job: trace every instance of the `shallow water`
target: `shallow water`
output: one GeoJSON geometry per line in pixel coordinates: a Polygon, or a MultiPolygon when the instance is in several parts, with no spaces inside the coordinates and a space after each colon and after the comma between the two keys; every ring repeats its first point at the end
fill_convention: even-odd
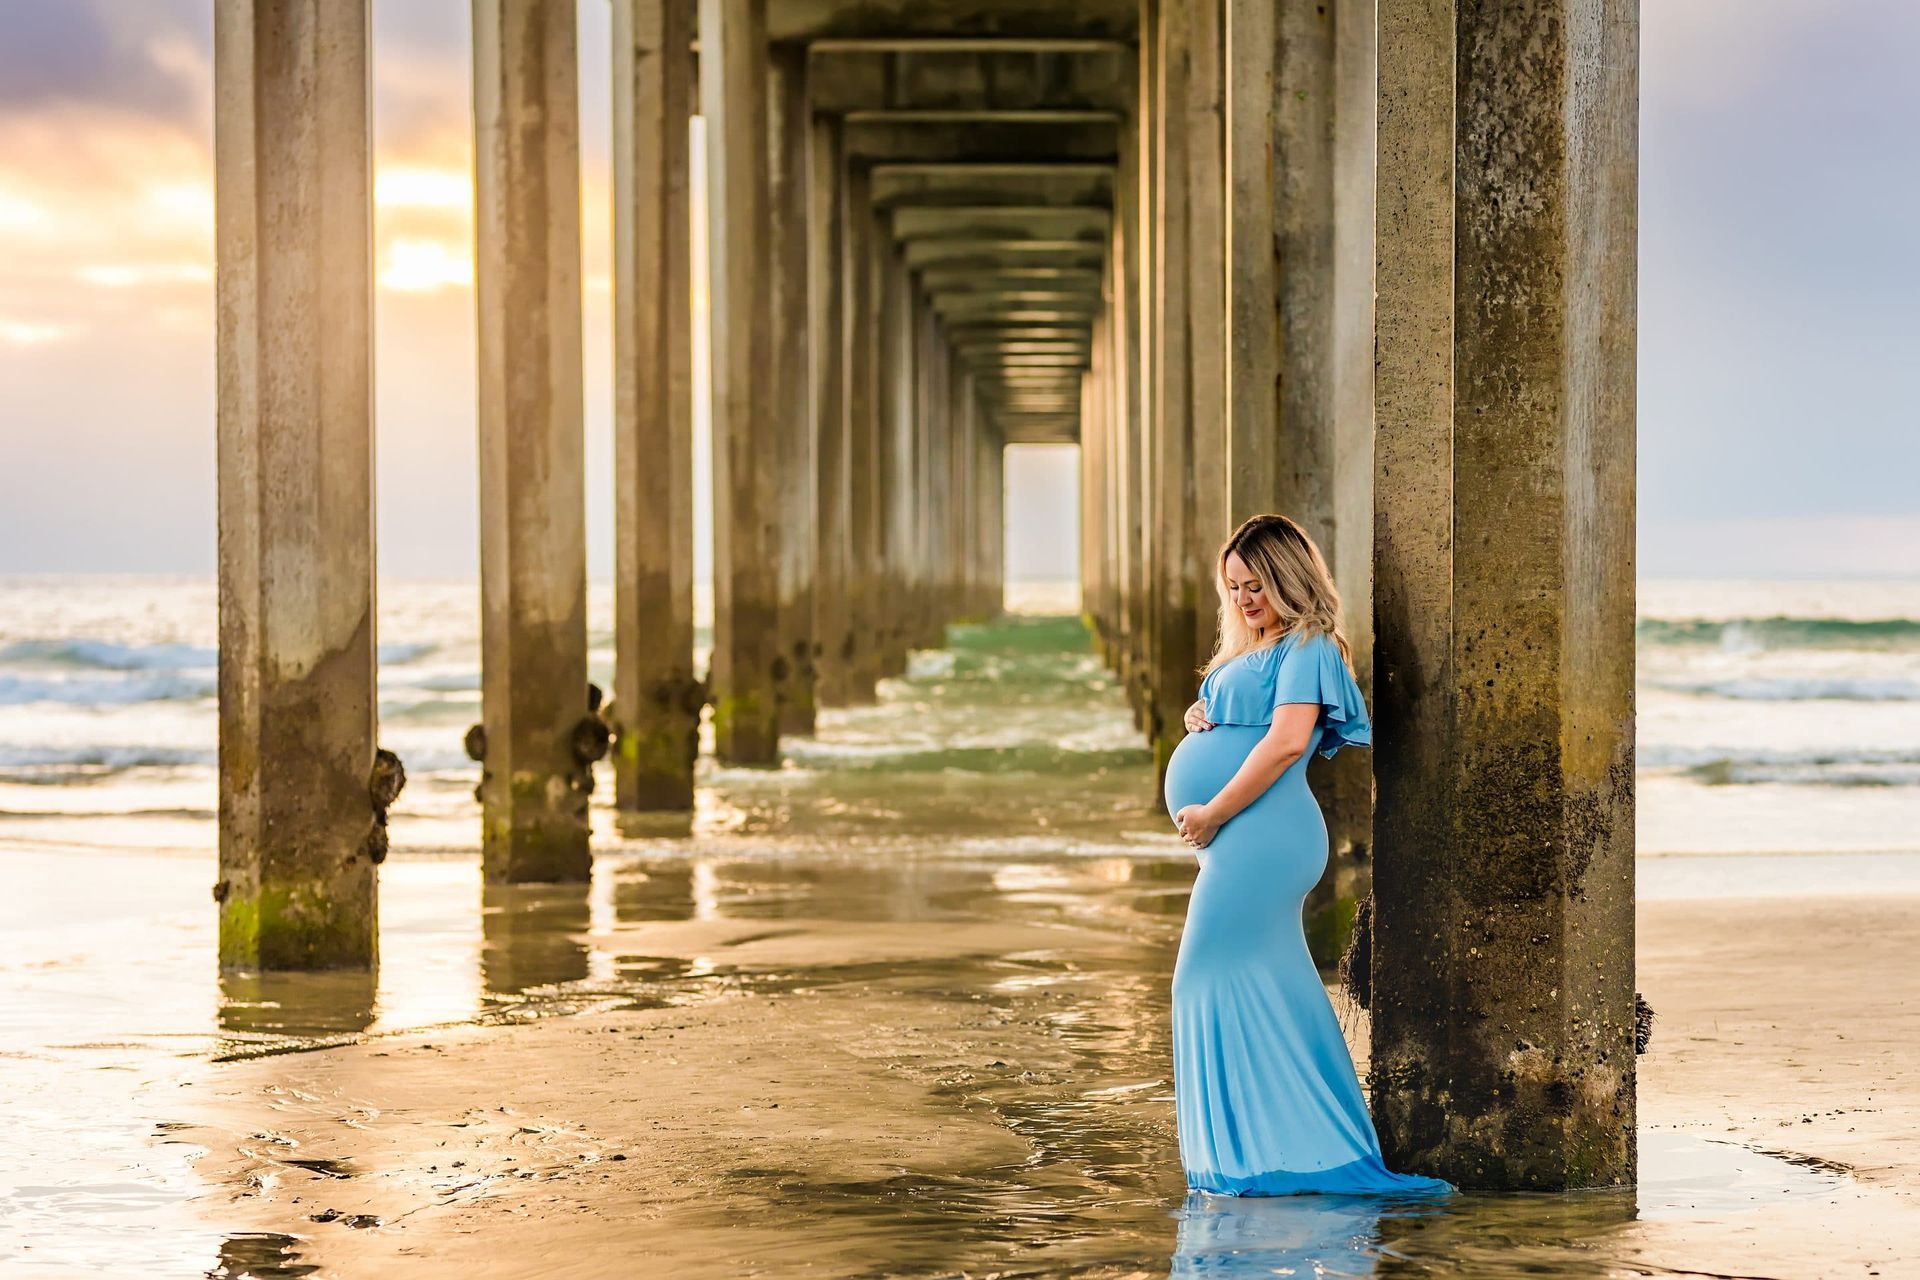
{"type": "MultiPolygon", "coordinates": [[[[818,738],[792,741],[781,770],[719,769],[703,758],[699,807],[690,820],[626,822],[598,808],[593,885],[482,891],[476,857],[458,849],[470,781],[451,769],[409,788],[394,822],[399,849],[382,870],[379,973],[223,978],[215,972],[209,818],[189,805],[168,813],[174,850],[121,846],[63,807],[38,845],[12,824],[0,853],[9,892],[1,896],[0,1043],[7,1085],[0,1139],[0,1234],[14,1266],[51,1273],[301,1275],[325,1264],[327,1231],[373,1225],[330,1222],[300,1235],[209,1227],[200,1139],[173,1119],[183,1094],[250,1060],[438,1027],[484,1027],[585,1013],[701,1005],[724,996],[891,995],[952,1016],[955,1036],[1015,1046],[1021,1071],[992,1056],[932,1066],[934,1104],[989,1114],[1028,1146],[1025,1162],[881,1184],[837,1179],[833,1169],[736,1169],[733,1182],[823,1272],[1384,1276],[1657,1275],[1646,1233],[1664,1223],[1740,1220],[1761,1234],[1781,1211],[1870,1202],[1877,1193],[1835,1170],[1717,1140],[1703,1132],[1642,1131],[1640,1187],[1562,1196],[1464,1195],[1442,1205],[1319,1197],[1244,1202],[1183,1194],[1175,1164],[1166,1040],[1167,986],[1194,863],[1151,800],[1150,765],[1122,700],[1071,619],[1030,619],[953,631],[951,649],[916,655],[907,678],[883,682],[881,706],[824,712],[818,738]],[[1124,946],[860,960],[859,938],[898,923],[1078,926],[1123,939],[1124,946]],[[750,937],[846,937],[849,960],[758,964],[727,953],[748,938],[693,954],[646,947],[649,923],[754,921],[750,937]]],[[[1718,856],[1643,860],[1643,886],[1661,897],[1719,893],[1740,864],[1763,869],[1782,893],[1821,879],[1806,860],[1718,856]]],[[[354,1165],[279,1153],[273,1162],[314,1180],[353,1175],[354,1165]]],[[[1363,1017],[1335,992],[1345,1022],[1363,1017]]]]}

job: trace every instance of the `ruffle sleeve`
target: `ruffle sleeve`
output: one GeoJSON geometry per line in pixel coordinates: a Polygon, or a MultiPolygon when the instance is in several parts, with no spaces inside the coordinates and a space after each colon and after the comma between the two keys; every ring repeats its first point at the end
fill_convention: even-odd
{"type": "Polygon", "coordinates": [[[1318,723],[1323,729],[1316,748],[1321,756],[1331,758],[1342,745],[1371,746],[1371,727],[1363,697],[1333,638],[1325,633],[1316,633],[1293,645],[1280,661],[1274,688],[1273,707],[1291,703],[1320,703],[1321,711],[1318,723]]]}
{"type": "Polygon", "coordinates": [[[1266,725],[1272,722],[1274,680],[1279,661],[1277,644],[1247,652],[1216,668],[1203,679],[1200,691],[1209,721],[1217,724],[1266,725]]]}

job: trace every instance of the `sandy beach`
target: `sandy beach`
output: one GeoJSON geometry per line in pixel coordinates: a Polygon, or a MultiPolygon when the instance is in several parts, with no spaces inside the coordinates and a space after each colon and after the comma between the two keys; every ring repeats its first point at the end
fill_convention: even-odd
{"type": "MultiPolygon", "coordinates": [[[[201,1204],[237,1261],[255,1253],[340,1274],[583,1275],[1154,1274],[1141,1257],[1174,1259],[1180,1186],[1167,1076],[1126,1070],[1157,1062],[1167,1026],[1152,976],[1167,972],[1177,921],[1134,934],[1062,924],[926,924],[790,919],[773,928],[751,922],[656,922],[604,942],[790,977],[776,989],[741,989],[700,1004],[401,1035],[327,1050],[225,1063],[155,1106],[172,1139],[202,1146],[201,1171],[226,1190],[201,1204]],[[1110,1074],[1094,1072],[1060,1015],[1101,1003],[1109,974],[1118,997],[1149,1007],[1110,1074]],[[1023,959],[1036,966],[1028,983],[1006,981],[1023,959]]],[[[1641,1066],[1642,1188],[1633,1193],[1499,1197],[1456,1228],[1440,1225],[1392,1248],[1425,1260],[1406,1274],[1497,1275],[1525,1254],[1589,1275],[1898,1276],[1920,1255],[1919,970],[1904,953],[1920,924],[1920,897],[1650,902],[1640,908],[1640,986],[1660,1015],[1641,1066]]],[[[1342,1003],[1364,1067],[1364,1022],[1342,1003]]]]}

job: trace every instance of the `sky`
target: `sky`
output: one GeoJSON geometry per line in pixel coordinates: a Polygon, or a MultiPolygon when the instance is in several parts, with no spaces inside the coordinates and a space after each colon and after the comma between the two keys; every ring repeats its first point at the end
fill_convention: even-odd
{"type": "MultiPolygon", "coordinates": [[[[1920,140],[1920,6],[1905,0],[1642,0],[1638,564],[1643,576],[1920,574],[1920,438],[1911,385],[1920,367],[1920,140]]],[[[214,400],[210,12],[208,0],[0,0],[0,571],[210,572],[214,562],[214,400]]],[[[477,564],[477,459],[474,422],[469,6],[461,0],[375,0],[377,499],[383,574],[471,576],[477,564]]],[[[584,301],[590,572],[605,577],[612,555],[607,5],[581,4],[584,301]]],[[[1010,567],[1015,577],[1070,577],[1076,569],[1073,450],[1028,448],[1009,456],[1010,567]]]]}

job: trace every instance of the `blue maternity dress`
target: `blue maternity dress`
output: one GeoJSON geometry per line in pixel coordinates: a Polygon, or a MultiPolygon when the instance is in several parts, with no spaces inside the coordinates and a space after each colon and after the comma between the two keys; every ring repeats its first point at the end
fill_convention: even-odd
{"type": "Polygon", "coordinates": [[[1197,854],[1199,865],[1172,980],[1174,1074],[1178,1144],[1190,1188],[1230,1195],[1429,1193],[1456,1189],[1444,1180],[1387,1170],[1345,1040],[1306,943],[1302,918],[1304,898],[1320,879],[1328,859],[1327,826],[1305,777],[1312,751],[1331,758],[1342,745],[1371,745],[1371,732],[1363,698],[1330,635],[1293,633],[1209,671],[1200,691],[1212,729],[1186,734],[1169,760],[1165,785],[1168,812],[1209,801],[1234,776],[1252,748],[1269,730],[1276,705],[1317,702],[1321,710],[1307,749],[1261,796],[1226,822],[1197,854]]]}

